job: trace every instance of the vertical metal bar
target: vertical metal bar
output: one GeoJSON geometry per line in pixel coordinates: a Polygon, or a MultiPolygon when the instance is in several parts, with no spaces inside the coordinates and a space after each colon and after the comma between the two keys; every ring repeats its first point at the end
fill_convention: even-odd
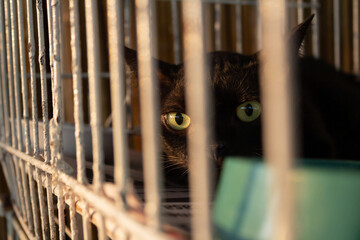
{"type": "Polygon", "coordinates": [[[9,212],[6,214],[6,218],[7,232],[7,239],[9,240],[13,240],[14,238],[14,234],[13,227],[12,222],[13,224],[13,216],[11,212],[9,212]]]}
{"type": "MultiPolygon", "coordinates": [[[[6,136],[5,131],[7,131],[7,129],[5,127],[5,118],[4,114],[5,112],[5,108],[4,104],[5,100],[3,97],[3,86],[2,84],[4,80],[5,74],[4,76],[1,72],[0,77],[1,75],[0,82],[0,126],[1,124],[0,129],[1,133],[0,134],[0,140],[5,143],[6,139],[6,136]]],[[[4,63],[2,62],[3,58],[1,57],[1,62],[0,60],[1,66],[0,71],[2,72],[2,71],[5,67],[4,63]]],[[[0,37],[0,41],[2,41],[1,35],[3,35],[3,29],[4,28],[0,27],[0,32],[1,30],[0,37]]],[[[0,51],[2,51],[3,50],[0,44],[0,51]]],[[[2,16],[2,13],[0,13],[0,16],[2,16]]],[[[1,56],[3,53],[0,53],[1,56]]]]}
{"type": "Polygon", "coordinates": [[[4,14],[4,1],[0,1],[0,31],[1,43],[0,47],[1,63],[1,71],[2,83],[3,99],[4,115],[5,137],[6,142],[10,144],[10,132],[9,119],[9,115],[8,102],[9,98],[7,88],[8,90],[8,84],[7,63],[7,55],[6,44],[5,29],[4,25],[5,21],[4,14]]]}
{"type": "Polygon", "coordinates": [[[315,14],[316,17],[313,19],[312,32],[312,53],[315,58],[319,58],[320,56],[319,37],[319,24],[318,17],[319,19],[318,8],[318,0],[311,0],[311,3],[313,6],[311,10],[312,14],[315,14]]]}
{"type": "MultiPolygon", "coordinates": [[[[33,178],[33,168],[30,164],[28,169],[29,171],[29,180],[30,196],[32,208],[34,226],[35,230],[35,234],[38,240],[39,238],[40,240],[40,232],[39,234],[40,229],[39,224],[38,207],[37,203],[35,186],[33,178]]],[[[42,188],[41,184],[38,183],[38,191],[41,187],[42,188]]],[[[42,213],[43,209],[40,204],[40,210],[42,213]]],[[[39,198],[41,197],[40,195],[39,198]]]]}
{"type": "Polygon", "coordinates": [[[298,24],[302,23],[304,20],[304,4],[303,0],[297,0],[297,20],[298,24]]]}
{"type": "MultiPolygon", "coordinates": [[[[125,96],[125,78],[123,54],[124,47],[123,24],[123,15],[121,2],[116,0],[109,0],[107,3],[108,28],[109,36],[110,62],[111,100],[113,124],[113,140],[115,148],[114,149],[115,183],[119,192],[118,196],[125,200],[126,194],[126,188],[128,180],[129,165],[128,154],[128,142],[126,130],[126,111],[124,102],[125,96]]],[[[121,204],[121,200],[117,203],[121,204]]]]}
{"type": "Polygon", "coordinates": [[[80,35],[79,12],[79,4],[78,0],[70,0],[69,4],[70,14],[71,45],[72,59],[73,88],[74,98],[74,110],[75,130],[76,148],[77,170],[77,180],[85,185],[87,183],[87,179],[85,173],[85,163],[84,140],[83,134],[84,130],[84,125],[82,91],[81,62],[81,54],[80,35]]]}
{"type": "MultiPolygon", "coordinates": [[[[41,88],[42,110],[43,118],[44,150],[44,159],[46,164],[50,164],[50,150],[49,131],[48,108],[47,91],[46,68],[45,44],[44,29],[44,18],[42,2],[41,0],[36,1],[37,19],[39,54],[40,77],[41,81],[41,88]]],[[[48,215],[50,231],[50,239],[56,239],[56,227],[55,222],[52,190],[51,175],[47,173],[46,174],[47,203],[48,205],[48,215]]],[[[49,36],[51,33],[49,30],[49,36]]],[[[52,51],[50,51],[51,56],[52,51]]],[[[51,26],[51,24],[48,25],[51,26]]]]}
{"type": "MultiPolygon", "coordinates": [[[[49,46],[49,55],[50,69],[51,81],[51,85],[53,85],[53,75],[54,71],[53,66],[54,68],[53,61],[53,43],[52,45],[53,33],[52,18],[51,1],[53,0],[44,0],[46,1],[47,19],[48,32],[49,46]]],[[[54,96],[52,96],[52,102],[54,102],[54,96]]]]}
{"type": "Polygon", "coordinates": [[[38,128],[37,105],[37,101],[36,103],[37,95],[36,77],[35,60],[35,47],[36,49],[35,43],[34,30],[33,9],[31,0],[26,1],[27,14],[27,18],[28,40],[28,50],[30,70],[31,88],[31,98],[32,114],[33,132],[34,156],[37,157],[39,156],[39,136],[38,128]]]}
{"type": "MultiPolygon", "coordinates": [[[[25,144],[26,154],[30,154],[31,143],[30,140],[29,114],[28,105],[27,82],[26,70],[25,53],[24,33],[23,18],[23,12],[22,1],[18,1],[17,6],[18,28],[19,34],[19,44],[20,62],[21,78],[22,86],[23,108],[23,114],[25,125],[25,129],[24,133],[25,137],[25,144]]],[[[34,223],[32,221],[32,214],[31,210],[30,197],[28,185],[28,179],[26,174],[25,167],[23,161],[21,161],[22,175],[22,179],[24,187],[25,199],[26,207],[28,215],[28,222],[30,231],[33,231],[34,227],[34,223]]],[[[38,237],[39,236],[38,227],[36,225],[35,232],[38,237]]],[[[15,16],[15,8],[13,5],[12,9],[15,16]]],[[[29,168],[29,163],[25,165],[29,168]]],[[[33,181],[32,177],[29,181],[33,181]]],[[[35,220],[35,225],[37,222],[35,220]]],[[[19,95],[19,89],[18,92],[19,95]]]]}
{"type": "Polygon", "coordinates": [[[359,32],[359,0],[353,0],[353,45],[353,70],[355,74],[359,74],[360,66],[360,51],[359,32]]]}
{"type": "Polygon", "coordinates": [[[94,178],[93,183],[96,191],[102,191],[102,184],[104,180],[104,172],[103,168],[104,166],[103,147],[102,132],[100,96],[100,92],[99,61],[99,42],[98,25],[97,6],[96,1],[90,0],[85,2],[86,18],[86,25],[87,45],[88,61],[89,83],[90,103],[91,121],[90,121],[92,133],[93,155],[93,172],[94,178]]]}
{"type": "Polygon", "coordinates": [[[212,168],[209,151],[212,139],[212,124],[208,117],[211,111],[211,106],[210,88],[206,72],[204,42],[203,37],[203,22],[201,6],[201,1],[185,0],[183,3],[184,38],[186,93],[186,100],[188,112],[191,117],[191,128],[192,134],[188,136],[188,144],[190,175],[189,174],[191,193],[191,199],[194,204],[193,212],[192,225],[193,239],[213,239],[212,233],[210,204],[212,197],[212,186],[211,179],[212,168]]]}
{"type": "Polygon", "coordinates": [[[84,240],[90,240],[92,239],[91,230],[90,222],[89,209],[88,203],[85,200],[84,205],[84,209],[82,217],[83,228],[83,232],[84,240]]]}
{"type": "MultiPolygon", "coordinates": [[[[16,132],[15,119],[16,110],[15,112],[15,98],[14,93],[15,95],[14,86],[14,73],[12,67],[14,63],[13,60],[13,49],[12,45],[13,39],[11,17],[12,19],[10,5],[10,0],[5,0],[5,22],[7,38],[7,49],[8,57],[7,61],[8,65],[9,87],[10,111],[11,124],[12,140],[12,146],[17,149],[19,138],[16,132]]],[[[21,215],[26,218],[26,214],[24,206],[24,197],[22,189],[22,185],[18,163],[16,157],[12,157],[15,165],[15,173],[17,185],[18,194],[19,198],[19,204],[21,215]]]]}
{"type": "Polygon", "coordinates": [[[158,85],[152,65],[152,54],[153,48],[151,36],[152,26],[151,27],[150,11],[152,2],[148,0],[136,0],[137,36],[139,79],[139,83],[141,114],[141,120],[144,171],[145,196],[146,200],[145,207],[145,212],[147,216],[149,225],[157,229],[161,229],[162,218],[161,211],[161,195],[162,173],[160,170],[160,161],[159,130],[160,126],[159,115],[159,103],[158,94],[156,91],[158,85]]]}
{"type": "MultiPolygon", "coordinates": [[[[85,1],[86,23],[87,51],[88,57],[89,86],[90,110],[90,120],[92,135],[93,157],[93,183],[95,191],[99,192],[103,192],[104,172],[104,164],[103,141],[102,130],[100,97],[100,80],[99,73],[100,69],[99,60],[100,60],[99,53],[98,15],[97,14],[97,1],[93,0],[85,1]]],[[[98,229],[98,238],[102,240],[106,238],[106,233],[104,227],[104,222],[102,217],[98,229]]]]}
{"type": "Polygon", "coordinates": [[[272,174],[271,189],[269,196],[268,205],[269,212],[276,213],[271,216],[272,235],[267,237],[273,239],[293,239],[293,204],[292,199],[293,193],[291,183],[291,168],[294,156],[294,117],[291,104],[292,89],[290,71],[288,55],[288,45],[283,36],[283,29],[285,18],[286,5],[286,0],[274,0],[272,1],[262,1],[261,8],[263,31],[263,46],[261,57],[262,62],[260,71],[261,75],[261,93],[263,108],[263,124],[264,146],[265,158],[270,166],[269,168],[272,174]],[[274,112],[278,114],[271,114],[274,112]]]}
{"type": "Polygon", "coordinates": [[[256,7],[257,23],[257,50],[258,52],[261,48],[262,50],[262,22],[260,9],[261,5],[261,0],[256,0],[256,7]]]}
{"type": "Polygon", "coordinates": [[[12,54],[13,54],[12,58],[13,62],[12,62],[14,82],[13,81],[14,86],[15,106],[16,110],[16,114],[13,115],[16,116],[16,127],[15,127],[17,135],[17,143],[16,147],[21,151],[23,151],[23,140],[21,120],[22,116],[21,115],[20,89],[19,66],[18,42],[17,41],[18,37],[16,19],[16,13],[15,2],[14,0],[10,0],[9,4],[10,8],[11,33],[12,49],[12,54]]]}
{"type": "MultiPolygon", "coordinates": [[[[302,0],[297,0],[297,20],[298,24],[302,23],[304,20],[304,1],[302,0]]],[[[302,46],[299,50],[300,54],[304,54],[304,44],[302,44],[302,46]]]]}
{"type": "Polygon", "coordinates": [[[242,4],[240,3],[239,2],[236,6],[235,10],[236,18],[236,50],[238,53],[242,53],[243,51],[243,43],[242,30],[243,32],[242,25],[242,4]]]}
{"type": "MultiPolygon", "coordinates": [[[[124,42],[126,46],[131,46],[132,42],[131,36],[131,7],[130,0],[124,0],[124,25],[125,23],[124,30],[124,42]]],[[[130,77],[126,78],[126,100],[127,112],[126,110],[127,116],[127,126],[128,130],[133,128],[133,123],[132,125],[133,120],[132,107],[132,81],[130,77]]]]}
{"type": "MultiPolygon", "coordinates": [[[[52,58],[53,66],[52,73],[53,79],[52,83],[53,109],[53,118],[51,122],[51,146],[52,165],[57,168],[60,161],[62,161],[62,124],[63,120],[62,109],[62,95],[61,73],[60,44],[60,1],[56,0],[52,0],[51,4],[52,14],[51,19],[52,17],[52,39],[49,39],[49,45],[53,47],[53,51],[52,58]]],[[[58,201],[58,210],[59,232],[59,239],[65,240],[65,226],[64,205],[63,186],[57,181],[58,192],[59,190],[58,201]]]]}
{"type": "Polygon", "coordinates": [[[215,3],[214,8],[214,13],[215,17],[214,22],[215,43],[215,50],[220,51],[222,47],[222,37],[221,20],[222,15],[221,12],[221,4],[219,3],[215,3]]]}
{"type": "Polygon", "coordinates": [[[37,18],[38,29],[39,61],[40,72],[41,86],[41,95],[42,103],[43,123],[44,127],[43,131],[44,137],[44,155],[45,163],[50,164],[50,152],[49,135],[49,131],[48,108],[47,91],[46,68],[46,58],[44,30],[44,22],[42,2],[41,0],[36,2],[37,18]]]}
{"type": "MultiPolygon", "coordinates": [[[[18,29],[19,35],[18,41],[19,41],[20,66],[21,76],[22,95],[23,99],[22,98],[23,104],[23,116],[25,123],[25,128],[24,132],[25,140],[25,150],[27,154],[30,154],[30,138],[29,115],[28,105],[27,82],[26,69],[25,50],[24,33],[23,16],[23,12],[22,1],[19,1],[17,4],[18,29]]],[[[16,15],[15,8],[13,8],[13,14],[16,15]]],[[[18,93],[20,96],[20,92],[18,89],[18,93]]],[[[19,100],[19,105],[21,105],[20,102],[19,100]]],[[[14,23],[15,21],[15,16],[14,18],[14,23]]]]}
{"type": "MultiPolygon", "coordinates": [[[[21,100],[19,70],[18,31],[16,21],[17,20],[16,11],[15,0],[10,0],[9,5],[10,9],[11,33],[12,57],[13,63],[14,91],[15,99],[16,115],[16,119],[17,145],[13,146],[18,148],[18,150],[23,151],[23,141],[22,126],[21,119],[22,121],[21,108],[21,100]]],[[[17,158],[14,158],[14,161],[16,169],[17,179],[19,186],[21,201],[21,207],[23,215],[28,223],[30,228],[32,229],[32,223],[30,220],[31,218],[29,196],[29,192],[27,188],[27,178],[24,176],[26,175],[23,163],[23,161],[17,158]]],[[[23,35],[21,39],[23,41],[23,35]]]]}
{"type": "Polygon", "coordinates": [[[52,140],[52,164],[57,167],[58,161],[62,161],[62,125],[63,121],[62,108],[62,94],[61,73],[60,50],[60,2],[57,0],[52,0],[52,25],[53,39],[50,39],[49,44],[53,46],[53,53],[52,57],[53,65],[53,74],[52,88],[53,102],[53,117],[51,126],[52,140]]]}
{"type": "MultiPolygon", "coordinates": [[[[39,157],[39,138],[37,110],[37,91],[36,80],[35,57],[35,45],[34,28],[33,9],[32,0],[27,0],[26,3],[27,20],[28,38],[28,51],[30,70],[31,92],[32,117],[33,137],[34,148],[33,151],[34,157],[39,157]]],[[[49,233],[49,226],[46,206],[43,193],[43,189],[40,170],[36,169],[37,182],[38,186],[38,195],[40,211],[40,215],[43,239],[48,239],[49,233]]],[[[35,186],[33,176],[33,167],[28,163],[30,189],[32,208],[34,218],[34,222],[38,222],[37,205],[35,190],[35,186]]]]}
{"type": "Polygon", "coordinates": [[[61,240],[65,240],[65,224],[64,205],[64,201],[63,190],[63,186],[59,181],[57,185],[58,191],[58,203],[57,201],[58,207],[57,205],[58,209],[59,233],[59,239],[61,240]]]}
{"type": "Polygon", "coordinates": [[[336,69],[341,69],[341,31],[340,26],[341,28],[340,9],[340,0],[333,0],[333,6],[334,26],[334,62],[336,69]]]}
{"type": "Polygon", "coordinates": [[[70,200],[69,204],[70,212],[70,222],[71,234],[71,238],[72,240],[76,240],[79,239],[79,232],[77,224],[76,211],[75,200],[75,196],[73,192],[70,192],[70,200]]]}
{"type": "Polygon", "coordinates": [[[16,187],[17,187],[15,183],[14,177],[10,163],[8,155],[4,154],[3,156],[5,160],[4,163],[7,175],[10,183],[9,185],[9,189],[13,189],[10,192],[12,200],[16,203],[18,202],[17,190],[16,187]]]}
{"type": "Polygon", "coordinates": [[[179,24],[178,7],[177,2],[176,0],[172,0],[171,3],[171,7],[172,23],[172,27],[174,42],[174,62],[175,64],[179,64],[181,61],[181,50],[180,35],[179,24]]]}

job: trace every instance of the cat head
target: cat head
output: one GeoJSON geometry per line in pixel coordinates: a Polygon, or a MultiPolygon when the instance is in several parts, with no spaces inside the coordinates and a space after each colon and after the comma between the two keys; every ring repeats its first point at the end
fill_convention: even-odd
{"type": "MultiPolygon", "coordinates": [[[[207,54],[209,75],[209,80],[214,98],[213,115],[209,116],[215,124],[215,141],[209,153],[220,167],[224,157],[229,155],[250,156],[262,156],[261,123],[261,102],[259,90],[259,68],[258,53],[249,56],[230,52],[213,52],[207,54]]],[[[191,116],[187,115],[185,100],[184,64],[175,65],[158,60],[154,60],[157,66],[156,75],[159,81],[160,107],[162,154],[164,165],[169,170],[179,169],[184,171],[188,170],[187,135],[191,126],[191,116]]],[[[297,55],[303,41],[306,31],[310,25],[313,15],[303,23],[294,28],[289,37],[289,41],[292,45],[293,52],[297,55]]],[[[137,52],[125,47],[125,57],[127,65],[127,71],[136,82],[137,80],[137,52]]]]}

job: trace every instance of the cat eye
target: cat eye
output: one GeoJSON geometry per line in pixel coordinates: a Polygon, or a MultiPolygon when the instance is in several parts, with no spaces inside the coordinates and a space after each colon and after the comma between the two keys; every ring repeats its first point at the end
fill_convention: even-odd
{"type": "Polygon", "coordinates": [[[171,112],[166,115],[166,122],[168,126],[175,130],[183,130],[187,128],[190,124],[190,117],[183,113],[175,112],[171,112]]]}
{"type": "Polygon", "coordinates": [[[260,116],[261,112],[261,107],[259,102],[255,101],[247,101],[249,102],[245,102],[239,105],[236,110],[237,117],[242,121],[246,122],[250,122],[255,120],[260,116]]]}

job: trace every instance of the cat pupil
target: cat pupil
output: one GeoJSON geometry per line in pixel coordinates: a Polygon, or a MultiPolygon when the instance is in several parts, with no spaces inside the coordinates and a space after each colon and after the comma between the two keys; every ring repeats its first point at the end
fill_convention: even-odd
{"type": "Polygon", "coordinates": [[[248,116],[251,116],[253,112],[253,108],[251,104],[247,104],[249,105],[246,105],[245,112],[248,116]]]}
{"type": "Polygon", "coordinates": [[[177,113],[175,117],[175,120],[178,125],[181,125],[183,122],[183,117],[181,113],[177,113]]]}

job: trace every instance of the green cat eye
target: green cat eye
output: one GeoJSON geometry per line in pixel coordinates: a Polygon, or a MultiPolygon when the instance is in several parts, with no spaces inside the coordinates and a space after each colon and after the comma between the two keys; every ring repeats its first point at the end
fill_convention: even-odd
{"type": "Polygon", "coordinates": [[[175,112],[171,112],[166,115],[166,121],[169,127],[170,126],[172,129],[177,130],[183,130],[187,128],[190,124],[190,117],[183,113],[175,112]]]}
{"type": "Polygon", "coordinates": [[[242,121],[246,122],[250,122],[255,120],[260,116],[261,112],[261,107],[259,102],[255,101],[247,101],[249,102],[245,102],[239,105],[236,110],[237,117],[242,121]]]}

